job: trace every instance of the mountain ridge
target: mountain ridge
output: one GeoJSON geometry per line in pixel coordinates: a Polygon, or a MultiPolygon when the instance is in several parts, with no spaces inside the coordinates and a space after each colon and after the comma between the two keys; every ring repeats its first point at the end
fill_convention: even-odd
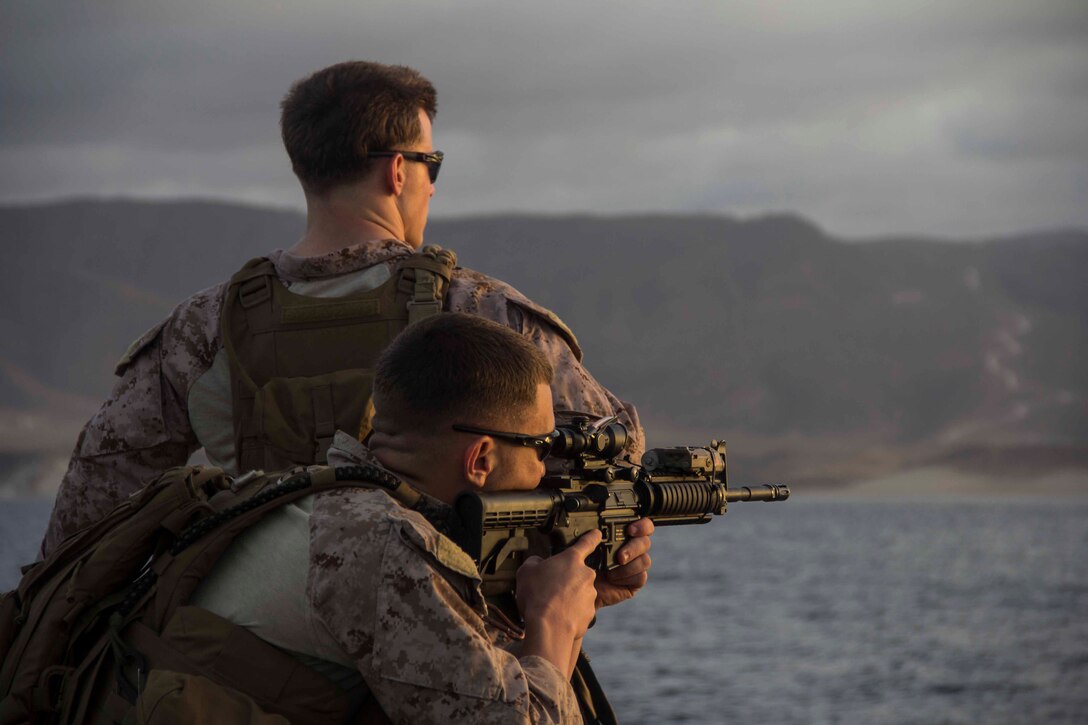
{"type": "MultiPolygon", "coordinates": [[[[778,212],[753,218],[648,213],[636,215],[493,215],[432,220],[426,240],[456,250],[462,264],[501,278],[561,316],[579,335],[590,371],[620,396],[637,402],[652,442],[673,444],[727,432],[733,458],[754,474],[831,481],[933,460],[976,460],[975,450],[1063,447],[1054,460],[1077,460],[1088,436],[1088,381],[1080,363],[1088,353],[1088,291],[1077,273],[1088,265],[1088,231],[1057,229],[964,242],[904,237],[867,241],[837,239],[800,215],[778,212]]],[[[83,400],[105,398],[112,381],[112,364],[131,341],[195,290],[221,283],[248,258],[294,243],[305,226],[300,212],[214,201],[77,201],[0,207],[0,235],[12,257],[11,283],[0,291],[0,304],[16,312],[0,322],[7,344],[2,356],[48,389],[83,400]]],[[[49,407],[23,392],[0,369],[0,409],[42,412],[49,407]]],[[[75,432],[42,433],[42,450],[68,450],[75,432]]],[[[0,450],[6,437],[0,412],[0,450]]]]}
{"type": "MultiPolygon", "coordinates": [[[[1026,228],[1005,233],[973,235],[963,237],[905,233],[847,236],[833,234],[817,222],[797,212],[786,210],[774,210],[742,215],[708,211],[679,212],[666,210],[634,212],[544,212],[511,210],[503,212],[460,214],[432,217],[429,223],[440,225],[465,221],[484,221],[494,219],[529,221],[568,220],[586,219],[595,220],[706,220],[725,221],[742,224],[779,219],[795,220],[838,242],[846,244],[878,244],[900,241],[917,242],[922,241],[940,244],[961,244],[990,243],[1036,237],[1073,235],[1079,237],[1088,237],[1088,228],[1069,226],[1026,228]]],[[[0,201],[0,213],[10,211],[25,211],[82,206],[142,206],[160,208],[171,206],[205,206],[288,215],[304,220],[305,210],[287,205],[273,205],[251,201],[194,196],[165,199],[112,195],[76,195],[63,197],[22,201],[0,201]]]]}

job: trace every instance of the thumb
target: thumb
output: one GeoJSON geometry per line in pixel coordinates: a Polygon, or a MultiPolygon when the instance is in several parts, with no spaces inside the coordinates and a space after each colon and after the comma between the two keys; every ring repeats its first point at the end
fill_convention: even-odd
{"type": "Polygon", "coordinates": [[[602,540],[602,533],[598,530],[594,529],[587,532],[574,541],[567,550],[572,551],[582,561],[591,554],[602,540]]]}

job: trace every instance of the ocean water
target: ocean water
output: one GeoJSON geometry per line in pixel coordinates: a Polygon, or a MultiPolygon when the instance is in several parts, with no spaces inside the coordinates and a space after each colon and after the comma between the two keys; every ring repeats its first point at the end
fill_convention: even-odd
{"type": "MultiPolygon", "coordinates": [[[[602,612],[585,645],[623,723],[1088,723],[1088,499],[1039,500],[1023,498],[908,500],[795,499],[779,504],[734,504],[727,515],[704,526],[661,528],[654,537],[652,581],[636,599],[602,612]]],[[[32,557],[50,508],[46,501],[0,501],[0,588],[10,588],[17,576],[17,564],[32,557]]]]}

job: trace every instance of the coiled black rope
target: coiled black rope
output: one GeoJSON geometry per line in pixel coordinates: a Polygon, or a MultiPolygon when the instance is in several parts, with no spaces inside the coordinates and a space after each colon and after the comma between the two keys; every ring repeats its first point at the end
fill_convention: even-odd
{"type": "Polygon", "coordinates": [[[390,490],[396,489],[401,483],[399,479],[388,471],[372,465],[352,465],[334,467],[336,481],[363,481],[379,485],[390,490]]]}
{"type": "Polygon", "coordinates": [[[181,532],[169,551],[171,555],[176,556],[212,530],[244,513],[251,511],[279,497],[310,486],[311,482],[310,473],[302,472],[267,487],[250,498],[199,521],[191,525],[181,532]]]}

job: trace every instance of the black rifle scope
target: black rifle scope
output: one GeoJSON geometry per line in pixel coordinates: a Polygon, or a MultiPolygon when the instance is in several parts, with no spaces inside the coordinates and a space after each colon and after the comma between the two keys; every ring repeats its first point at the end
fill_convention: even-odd
{"type": "Polygon", "coordinates": [[[557,426],[558,437],[553,445],[549,455],[565,459],[595,459],[606,461],[613,459],[622,452],[627,442],[628,436],[627,430],[623,424],[615,421],[615,416],[611,418],[604,418],[594,422],[587,418],[575,418],[570,424],[557,426]]]}

